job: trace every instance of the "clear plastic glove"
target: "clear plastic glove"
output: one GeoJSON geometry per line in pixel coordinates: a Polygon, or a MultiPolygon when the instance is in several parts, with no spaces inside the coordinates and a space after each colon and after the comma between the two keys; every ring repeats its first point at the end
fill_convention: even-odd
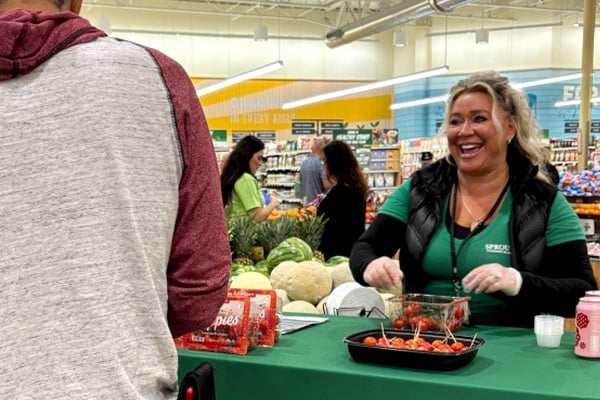
{"type": "Polygon", "coordinates": [[[463,290],[466,293],[474,292],[479,293],[483,292],[490,293],[501,291],[509,296],[514,296],[519,293],[522,283],[522,278],[520,273],[514,268],[508,268],[496,263],[491,264],[484,264],[474,269],[465,276],[462,281],[463,290]]]}
{"type": "Polygon", "coordinates": [[[400,268],[397,262],[388,257],[379,257],[371,262],[364,271],[363,278],[370,286],[391,291],[396,291],[401,285],[403,277],[403,273],[400,268]]]}

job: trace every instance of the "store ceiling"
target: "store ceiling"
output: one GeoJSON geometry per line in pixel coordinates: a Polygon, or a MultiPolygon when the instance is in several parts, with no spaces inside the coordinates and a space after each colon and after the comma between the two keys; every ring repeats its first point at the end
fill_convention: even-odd
{"type": "Polygon", "coordinates": [[[582,21],[584,1],[578,0],[473,0],[469,1],[433,0],[426,1],[406,0],[94,0],[86,4],[92,7],[149,11],[158,11],[165,14],[166,19],[170,12],[187,12],[209,16],[217,16],[230,18],[232,22],[239,21],[253,22],[275,20],[282,22],[291,21],[321,27],[325,37],[347,27],[359,27],[382,16],[389,16],[399,10],[412,8],[417,4],[426,6],[430,3],[442,5],[442,9],[452,9],[448,5],[457,4],[457,7],[448,12],[432,12],[425,16],[408,20],[396,19],[397,25],[389,23],[381,27],[380,31],[407,24],[422,26],[432,26],[435,18],[447,18],[447,20],[489,23],[511,26],[535,24],[582,21]]]}

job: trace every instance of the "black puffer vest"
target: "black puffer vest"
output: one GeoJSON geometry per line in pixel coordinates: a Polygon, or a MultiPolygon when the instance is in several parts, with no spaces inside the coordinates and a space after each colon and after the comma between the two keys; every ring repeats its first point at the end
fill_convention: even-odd
{"type": "MultiPolygon", "coordinates": [[[[535,178],[538,168],[534,166],[510,145],[507,158],[510,174],[510,188],[513,198],[510,230],[512,267],[519,270],[534,272],[541,266],[545,245],[545,234],[551,207],[557,192],[557,187],[535,178]]],[[[443,159],[416,172],[412,177],[408,218],[405,240],[406,248],[401,250],[400,256],[407,283],[407,292],[421,292],[426,282],[421,268],[421,264],[425,250],[434,232],[442,221],[444,199],[450,191],[457,178],[455,166],[443,159]]]]}

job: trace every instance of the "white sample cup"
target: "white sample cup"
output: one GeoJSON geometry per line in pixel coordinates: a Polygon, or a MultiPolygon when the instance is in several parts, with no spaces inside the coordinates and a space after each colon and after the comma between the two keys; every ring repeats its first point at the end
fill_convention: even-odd
{"type": "Polygon", "coordinates": [[[559,347],[564,330],[564,318],[560,316],[548,315],[536,315],[534,321],[534,330],[536,337],[538,346],[543,347],[554,348],[559,347]]]}

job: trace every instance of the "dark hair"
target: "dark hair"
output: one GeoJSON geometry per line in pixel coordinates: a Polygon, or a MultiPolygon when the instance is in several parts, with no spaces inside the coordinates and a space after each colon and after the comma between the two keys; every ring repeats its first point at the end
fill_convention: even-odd
{"type": "Polygon", "coordinates": [[[335,178],[336,183],[358,188],[366,199],[368,190],[366,182],[353,151],[347,143],[339,140],[334,140],[327,144],[323,149],[328,172],[330,177],[335,178]]]}
{"type": "Polygon", "coordinates": [[[253,136],[246,136],[239,141],[231,152],[222,169],[221,176],[221,187],[223,204],[227,206],[234,188],[235,182],[245,173],[251,173],[249,163],[254,154],[264,149],[265,145],[261,140],[253,136]]]}

